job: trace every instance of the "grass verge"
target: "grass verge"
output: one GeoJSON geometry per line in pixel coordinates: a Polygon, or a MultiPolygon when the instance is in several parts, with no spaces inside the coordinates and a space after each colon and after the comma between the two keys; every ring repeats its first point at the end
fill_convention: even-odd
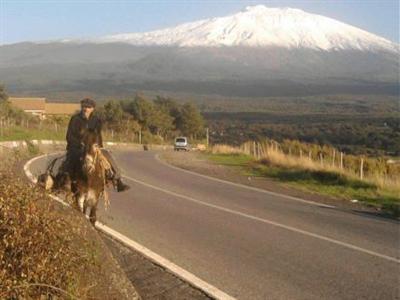
{"type": "Polygon", "coordinates": [[[400,217],[400,194],[398,190],[381,188],[375,184],[355,179],[333,171],[303,169],[298,167],[287,167],[264,160],[258,161],[249,155],[232,153],[227,154],[217,153],[216,154],[208,153],[204,155],[215,163],[226,166],[235,167],[244,174],[257,177],[268,177],[298,189],[305,191],[342,199],[351,200],[355,199],[368,205],[381,209],[397,218],[400,217]]]}
{"type": "Polygon", "coordinates": [[[11,126],[13,127],[6,128],[3,133],[0,137],[0,141],[8,141],[13,140],[11,141],[28,140],[65,140],[65,130],[61,130],[55,131],[54,129],[46,128],[38,129],[32,128],[27,128],[19,126],[11,126]]]}

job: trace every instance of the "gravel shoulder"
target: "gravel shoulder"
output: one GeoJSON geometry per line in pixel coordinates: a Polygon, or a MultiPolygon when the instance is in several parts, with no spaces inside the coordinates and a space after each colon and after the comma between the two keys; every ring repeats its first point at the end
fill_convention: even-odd
{"type": "Polygon", "coordinates": [[[141,254],[127,247],[118,241],[103,233],[100,233],[100,235],[112,254],[126,274],[128,278],[135,287],[143,299],[165,299],[178,300],[183,299],[204,300],[213,299],[202,291],[192,286],[164,268],[156,263],[148,259],[141,254]]]}
{"type": "Polygon", "coordinates": [[[273,192],[295,197],[307,200],[334,206],[341,209],[350,210],[356,213],[368,214],[372,216],[383,216],[381,212],[374,208],[358,203],[353,203],[345,199],[341,199],[310,192],[300,190],[278,181],[265,177],[258,177],[248,176],[242,168],[219,165],[209,160],[200,152],[187,152],[163,151],[159,156],[161,160],[173,166],[201,174],[228,181],[262,189],[273,192]]]}

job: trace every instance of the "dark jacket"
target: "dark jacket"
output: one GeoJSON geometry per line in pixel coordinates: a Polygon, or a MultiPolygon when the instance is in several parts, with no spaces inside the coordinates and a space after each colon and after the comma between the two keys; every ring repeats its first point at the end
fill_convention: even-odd
{"type": "Polygon", "coordinates": [[[81,113],[79,113],[72,116],[69,123],[67,132],[66,136],[67,144],[67,152],[77,152],[82,150],[83,139],[85,134],[88,130],[93,130],[97,135],[97,144],[101,147],[103,147],[102,134],[101,135],[102,125],[101,120],[94,114],[92,113],[89,119],[84,118],[81,113]]]}

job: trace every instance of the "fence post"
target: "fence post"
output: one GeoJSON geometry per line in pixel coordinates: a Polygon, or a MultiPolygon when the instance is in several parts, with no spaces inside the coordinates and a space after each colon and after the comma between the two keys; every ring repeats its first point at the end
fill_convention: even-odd
{"type": "Polygon", "coordinates": [[[312,154],[311,150],[309,150],[308,157],[311,162],[312,159],[312,154]]]}
{"type": "Polygon", "coordinates": [[[265,157],[266,155],[266,148],[265,150],[266,145],[264,143],[262,144],[261,145],[261,153],[262,157],[265,157]]]}
{"type": "Polygon", "coordinates": [[[344,157],[343,152],[340,152],[340,169],[343,169],[343,159],[344,157]]]}
{"type": "Polygon", "coordinates": [[[208,150],[209,146],[209,129],[207,126],[206,131],[206,147],[208,150]]]}
{"type": "Polygon", "coordinates": [[[323,165],[323,156],[322,152],[319,153],[320,159],[320,164],[323,165]]]}
{"type": "Polygon", "coordinates": [[[364,158],[361,158],[360,167],[360,179],[363,180],[364,174],[364,169],[363,171],[364,165],[364,158]]]}
{"type": "Polygon", "coordinates": [[[336,151],[334,148],[333,152],[332,165],[334,168],[335,164],[336,151]]]}
{"type": "Polygon", "coordinates": [[[260,145],[257,141],[257,159],[260,159],[260,145]]]}
{"type": "Polygon", "coordinates": [[[303,153],[301,148],[299,151],[300,157],[301,159],[303,157],[303,153]]]}

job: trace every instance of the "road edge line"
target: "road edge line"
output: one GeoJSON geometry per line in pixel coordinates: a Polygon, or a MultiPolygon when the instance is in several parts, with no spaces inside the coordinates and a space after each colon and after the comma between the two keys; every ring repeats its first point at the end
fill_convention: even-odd
{"type": "Polygon", "coordinates": [[[327,208],[336,208],[336,206],[326,204],[300,198],[283,194],[278,193],[255,187],[248,186],[240,183],[237,183],[225,180],[210,176],[202,174],[175,166],[165,161],[160,158],[158,152],[155,156],[156,160],[168,167],[185,172],[190,174],[199,176],[204,178],[231,185],[248,189],[254,191],[264,193],[270,195],[277,196],[291,200],[299,202],[317,206],[327,208]]]}
{"type": "Polygon", "coordinates": [[[124,178],[153,189],[190,201],[197,204],[209,207],[232,214],[236,215],[250,219],[281,228],[308,236],[325,241],[367,254],[377,257],[396,262],[400,264],[400,259],[382,254],[366,249],[344,242],[318,234],[290,226],[277,222],[266,219],[224,207],[222,206],[216,205],[199,200],[189,196],[187,196],[155,186],[151,184],[146,183],[140,180],[125,175],[124,178]]]}
{"type": "MultiPolygon", "coordinates": [[[[119,241],[130,248],[135,250],[157,264],[163,267],[181,279],[188,282],[193,286],[199,289],[208,295],[216,299],[225,300],[236,300],[236,299],[201,279],[170,261],[124,235],[100,222],[96,221],[95,227],[119,241]]],[[[37,180],[29,169],[31,163],[39,159],[47,156],[57,154],[53,153],[51,154],[47,154],[35,157],[26,162],[24,166],[24,171],[26,175],[32,183],[36,184],[37,180]]],[[[48,196],[65,206],[70,206],[69,204],[63,201],[60,197],[51,194],[48,196]]]]}
{"type": "Polygon", "coordinates": [[[152,261],[160,265],[181,279],[188,282],[208,295],[214,298],[224,300],[234,300],[237,299],[223,292],[217,288],[211,285],[165,258],[161,256],[140,244],[130,239],[109,227],[99,222],[96,222],[96,226],[97,228],[121,242],[125,245],[135,250],[145,256],[152,261]]]}

